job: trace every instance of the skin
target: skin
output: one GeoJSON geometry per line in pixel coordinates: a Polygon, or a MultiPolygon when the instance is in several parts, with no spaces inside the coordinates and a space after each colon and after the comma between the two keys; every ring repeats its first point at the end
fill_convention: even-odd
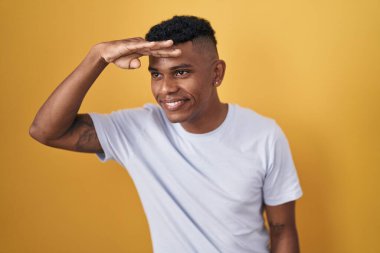
{"type": "Polygon", "coordinates": [[[88,114],[77,114],[83,100],[90,87],[105,68],[111,63],[122,69],[130,69],[139,68],[141,65],[139,58],[144,55],[148,55],[158,57],[176,57],[181,54],[180,50],[171,48],[173,41],[153,42],[148,42],[141,38],[125,39],[99,43],[93,46],[79,65],[75,68],[73,72],[62,81],[40,108],[35,117],[29,130],[31,137],[46,145],[58,148],[81,152],[103,152],[98,139],[91,119],[88,114]]]}
{"type": "MultiPolygon", "coordinates": [[[[217,87],[222,83],[226,67],[225,61],[219,59],[215,46],[206,41],[201,39],[176,45],[171,40],[159,42],[148,42],[141,38],[125,39],[99,43],[93,46],[82,61],[57,87],[41,107],[37,113],[30,127],[29,132],[32,137],[43,144],[53,147],[81,152],[99,153],[103,151],[98,139],[92,120],[88,114],[79,114],[78,111],[83,100],[88,91],[102,71],[111,63],[122,69],[135,69],[141,66],[140,57],[149,55],[149,71],[152,77],[151,82],[152,94],[165,111],[167,118],[173,123],[178,122],[188,131],[194,133],[205,133],[217,128],[225,119],[228,108],[227,104],[220,102],[217,92],[217,87]],[[165,107],[164,102],[179,99],[187,99],[180,110],[172,111],[165,107]]],[[[277,206],[265,206],[270,227],[271,253],[299,253],[298,239],[295,222],[295,202],[290,202],[277,206]]]]}
{"type": "Polygon", "coordinates": [[[223,60],[218,59],[217,54],[213,49],[210,54],[203,50],[199,50],[200,45],[189,41],[172,47],[181,50],[181,55],[174,58],[162,58],[150,56],[148,69],[151,73],[151,86],[152,92],[156,100],[164,110],[168,119],[173,123],[180,122],[183,127],[188,131],[194,133],[203,133],[208,132],[216,128],[222,123],[226,116],[228,108],[227,104],[221,103],[218,97],[217,88],[222,82],[226,66],[223,60]],[[177,99],[186,99],[185,103],[179,110],[173,111],[167,109],[164,105],[165,101],[179,100],[177,99]]]}
{"type": "Polygon", "coordinates": [[[269,225],[270,236],[271,246],[271,253],[300,253],[298,235],[296,226],[295,215],[295,201],[291,201],[280,205],[274,206],[265,205],[265,209],[269,225]]]}

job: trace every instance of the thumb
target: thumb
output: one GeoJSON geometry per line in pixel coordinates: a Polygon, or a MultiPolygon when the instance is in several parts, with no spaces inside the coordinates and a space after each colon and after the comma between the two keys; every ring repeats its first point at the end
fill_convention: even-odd
{"type": "Polygon", "coordinates": [[[138,58],[142,55],[140,54],[131,54],[133,55],[129,55],[120,57],[113,61],[114,64],[120,68],[127,69],[132,69],[139,68],[141,65],[140,61],[138,58]]]}
{"type": "Polygon", "coordinates": [[[129,66],[131,69],[136,69],[140,67],[141,65],[141,63],[139,59],[137,58],[135,58],[131,60],[129,66]]]}

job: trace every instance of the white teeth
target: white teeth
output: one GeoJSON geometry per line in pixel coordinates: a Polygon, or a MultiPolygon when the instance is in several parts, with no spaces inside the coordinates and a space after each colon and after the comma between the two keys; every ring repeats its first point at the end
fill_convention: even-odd
{"type": "Polygon", "coordinates": [[[181,104],[181,101],[177,101],[175,102],[168,102],[167,104],[170,106],[175,106],[179,104],[180,102],[181,104]]]}
{"type": "Polygon", "coordinates": [[[167,102],[164,104],[166,105],[168,109],[175,109],[179,107],[180,105],[184,103],[184,101],[182,100],[177,100],[179,101],[167,102]]]}

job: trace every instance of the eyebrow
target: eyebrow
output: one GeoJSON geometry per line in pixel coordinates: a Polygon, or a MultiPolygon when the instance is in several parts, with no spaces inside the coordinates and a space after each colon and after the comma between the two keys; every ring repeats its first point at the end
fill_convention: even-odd
{"type": "MultiPolygon", "coordinates": [[[[191,68],[194,66],[190,64],[179,64],[181,65],[177,65],[170,68],[170,70],[174,70],[184,68],[191,68]]],[[[159,70],[150,66],[148,68],[149,71],[157,71],[159,70]]]]}

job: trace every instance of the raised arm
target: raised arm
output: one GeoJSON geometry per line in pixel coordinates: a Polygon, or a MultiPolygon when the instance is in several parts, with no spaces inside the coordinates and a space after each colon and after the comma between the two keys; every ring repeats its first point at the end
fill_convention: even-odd
{"type": "Polygon", "coordinates": [[[172,40],[159,42],[148,42],[141,38],[132,38],[128,39],[99,43],[92,47],[86,56],[70,75],[65,78],[53,92],[38,111],[29,130],[30,135],[38,141],[46,145],[58,148],[82,152],[103,152],[96,134],[92,120],[88,114],[78,114],[79,109],[82,102],[89,89],[100,74],[109,63],[113,63],[117,66],[124,69],[132,69],[139,68],[141,64],[139,58],[144,55],[152,55],[158,57],[175,57],[181,54],[179,49],[174,50],[170,48],[173,44],[172,40]]]}

